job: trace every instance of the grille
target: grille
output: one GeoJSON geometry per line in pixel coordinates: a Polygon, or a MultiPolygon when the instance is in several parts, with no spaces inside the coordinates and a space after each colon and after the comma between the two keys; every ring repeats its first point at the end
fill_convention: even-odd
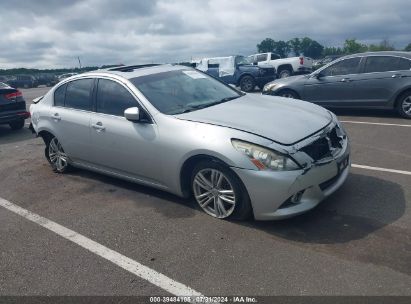
{"type": "Polygon", "coordinates": [[[343,139],[337,135],[337,128],[335,127],[325,136],[318,139],[305,147],[300,149],[307,154],[316,161],[332,155],[332,151],[336,149],[341,149],[342,147],[341,140],[343,139]]]}

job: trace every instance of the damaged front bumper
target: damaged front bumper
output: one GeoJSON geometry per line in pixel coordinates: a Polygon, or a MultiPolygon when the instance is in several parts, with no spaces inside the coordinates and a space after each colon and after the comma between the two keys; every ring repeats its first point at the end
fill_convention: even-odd
{"type": "Polygon", "coordinates": [[[331,156],[320,161],[312,161],[306,164],[303,169],[292,171],[261,171],[236,168],[232,168],[242,180],[247,190],[251,200],[255,219],[260,220],[275,220],[287,218],[304,213],[315,207],[323,200],[341,187],[347,178],[351,162],[350,157],[350,148],[348,138],[345,136],[342,142],[342,147],[331,156]]]}

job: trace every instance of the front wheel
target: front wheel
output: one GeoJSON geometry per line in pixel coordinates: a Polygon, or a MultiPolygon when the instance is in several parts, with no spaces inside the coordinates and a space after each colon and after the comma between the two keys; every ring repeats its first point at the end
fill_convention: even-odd
{"type": "Polygon", "coordinates": [[[200,163],[194,168],[191,180],[191,184],[195,200],[206,213],[214,217],[221,219],[228,219],[226,218],[241,220],[248,218],[251,214],[252,210],[250,200],[247,192],[243,184],[236,174],[227,167],[221,164],[211,161],[205,161],[200,163]]]}
{"type": "Polygon", "coordinates": [[[246,92],[250,92],[254,90],[255,86],[255,81],[253,77],[249,76],[243,76],[240,82],[240,87],[242,91],[246,92]]]}
{"type": "Polygon", "coordinates": [[[25,123],[25,120],[23,119],[19,119],[21,120],[14,121],[9,124],[9,126],[10,126],[12,130],[19,130],[23,128],[25,123]]]}
{"type": "Polygon", "coordinates": [[[411,119],[411,91],[410,91],[400,96],[398,104],[397,109],[400,115],[405,118],[411,119]]]}
{"type": "Polygon", "coordinates": [[[279,96],[283,97],[288,98],[298,99],[298,96],[294,91],[290,90],[283,90],[278,93],[278,97],[279,96]]]}
{"type": "Polygon", "coordinates": [[[46,146],[45,152],[47,160],[48,160],[54,172],[60,173],[64,173],[68,171],[71,167],[68,161],[68,157],[60,143],[56,137],[53,137],[46,146]]]}

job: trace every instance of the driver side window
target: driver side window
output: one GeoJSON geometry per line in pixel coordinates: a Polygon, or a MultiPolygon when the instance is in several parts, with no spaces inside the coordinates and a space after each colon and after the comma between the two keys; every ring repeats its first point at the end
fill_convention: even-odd
{"type": "Polygon", "coordinates": [[[137,103],[135,99],[128,90],[118,83],[110,80],[104,79],[99,79],[98,83],[97,94],[97,99],[96,108],[97,112],[107,114],[119,116],[124,116],[124,111],[128,108],[133,107],[137,107],[137,103]]]}
{"type": "Polygon", "coordinates": [[[336,63],[321,71],[322,76],[337,76],[342,75],[355,74],[359,72],[359,66],[361,58],[362,57],[358,57],[354,58],[351,58],[340,61],[336,63]]]}

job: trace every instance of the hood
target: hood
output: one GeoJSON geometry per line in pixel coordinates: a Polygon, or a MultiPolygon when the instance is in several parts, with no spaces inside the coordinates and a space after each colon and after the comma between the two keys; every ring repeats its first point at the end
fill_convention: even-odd
{"type": "Polygon", "coordinates": [[[332,117],[328,111],[321,107],[308,102],[273,96],[247,94],[239,98],[225,103],[187,113],[176,115],[177,118],[192,121],[212,124],[236,129],[255,134],[269,139],[283,145],[290,145],[295,143],[320,130],[330,123],[332,117]]]}
{"type": "Polygon", "coordinates": [[[306,75],[301,75],[291,76],[289,77],[276,79],[276,80],[272,82],[270,83],[285,84],[283,85],[287,84],[294,83],[298,81],[303,81],[309,77],[309,74],[304,74],[306,75]]]}

